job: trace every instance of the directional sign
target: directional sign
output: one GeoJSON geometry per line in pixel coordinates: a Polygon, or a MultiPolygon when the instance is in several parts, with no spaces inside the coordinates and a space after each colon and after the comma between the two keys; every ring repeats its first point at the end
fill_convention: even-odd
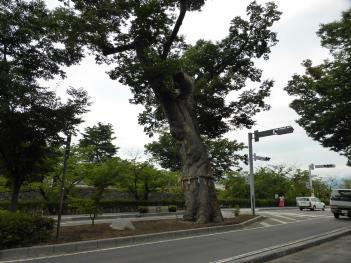
{"type": "Polygon", "coordinates": [[[258,160],[264,161],[268,161],[272,158],[269,157],[257,156],[255,153],[253,157],[255,161],[258,160]]]}
{"type": "Polygon", "coordinates": [[[281,135],[285,134],[292,133],[294,130],[292,126],[284,126],[286,127],[282,127],[268,130],[262,131],[257,131],[259,130],[254,131],[254,138],[255,142],[258,142],[260,137],[263,137],[275,135],[281,135]]]}
{"type": "Polygon", "coordinates": [[[292,126],[288,126],[284,127],[278,128],[274,130],[275,132],[275,134],[280,135],[286,134],[288,133],[292,133],[294,130],[292,126]]]}
{"type": "Polygon", "coordinates": [[[322,165],[316,165],[313,167],[318,168],[335,168],[335,164],[326,164],[322,165]]]}

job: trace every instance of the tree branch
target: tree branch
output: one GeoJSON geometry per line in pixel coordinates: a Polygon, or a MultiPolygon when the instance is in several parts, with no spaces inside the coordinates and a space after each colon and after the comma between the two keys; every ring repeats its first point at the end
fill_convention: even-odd
{"type": "Polygon", "coordinates": [[[171,46],[177,35],[184,19],[186,12],[186,2],[187,1],[184,0],[180,1],[180,13],[177,20],[175,24],[172,32],[170,36],[164,46],[163,53],[161,57],[162,59],[166,59],[170,51],[171,47],[171,46]]]}
{"type": "Polygon", "coordinates": [[[135,49],[136,47],[135,43],[130,43],[132,44],[128,44],[115,47],[107,47],[109,46],[100,47],[104,56],[106,56],[117,53],[129,50],[135,49]]]}

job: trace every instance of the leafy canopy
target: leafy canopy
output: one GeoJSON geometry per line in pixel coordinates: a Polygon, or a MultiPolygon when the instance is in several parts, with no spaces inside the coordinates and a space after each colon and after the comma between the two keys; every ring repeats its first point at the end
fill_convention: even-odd
{"type": "Polygon", "coordinates": [[[151,0],[147,1],[131,0],[107,0],[93,1],[71,0],[73,9],[65,13],[63,8],[55,11],[68,22],[67,38],[69,43],[77,43],[76,47],[88,46],[96,55],[97,61],[110,63],[117,66],[109,72],[110,77],[130,87],[134,95],[132,103],[145,105],[145,110],[139,117],[139,123],[144,125],[146,132],[150,135],[157,132],[167,124],[166,117],[160,106],[159,101],[151,88],[154,83],[162,79],[165,90],[161,91],[175,97],[178,91],[173,81],[173,74],[178,71],[185,71],[195,80],[194,101],[194,112],[197,119],[200,134],[213,138],[220,136],[233,128],[251,127],[254,123],[253,116],[257,113],[270,107],[263,101],[269,94],[274,81],[267,80],[261,81],[262,71],[255,67],[253,60],[261,58],[268,59],[271,47],[277,43],[276,34],[270,31],[270,27],[279,19],[280,14],[274,3],[267,3],[265,7],[253,2],[247,8],[248,21],[236,16],[231,22],[228,35],[222,40],[214,43],[210,41],[200,40],[193,46],[186,43],[183,36],[178,34],[180,27],[187,12],[199,10],[206,1],[184,0],[151,0]],[[259,88],[239,91],[244,88],[248,81],[260,83],[259,88]],[[232,92],[238,92],[236,99],[229,101],[225,98],[232,92]]]}
{"type": "Polygon", "coordinates": [[[89,105],[87,93],[83,90],[77,90],[72,88],[68,90],[69,99],[66,104],[61,103],[54,92],[40,84],[39,80],[51,79],[58,75],[64,76],[64,72],[60,69],[60,65],[71,65],[77,58],[73,56],[75,52],[68,48],[59,47],[60,37],[62,28],[54,16],[46,9],[44,1],[12,1],[0,0],[0,29],[1,33],[0,44],[0,170],[18,190],[23,181],[36,179],[36,175],[42,172],[45,159],[52,151],[49,146],[60,144],[62,141],[61,134],[73,132],[76,125],[82,122],[80,115],[86,112],[86,106],[89,105]]]}
{"type": "Polygon", "coordinates": [[[85,132],[82,134],[83,138],[79,142],[79,146],[85,148],[86,155],[87,161],[97,163],[102,162],[111,158],[115,155],[118,149],[112,142],[115,138],[113,136],[114,132],[111,124],[104,124],[98,121],[97,125],[90,127],[85,128],[85,132]]]}
{"type": "Polygon", "coordinates": [[[313,66],[310,60],[304,61],[303,65],[306,70],[304,75],[294,75],[285,89],[289,95],[297,96],[289,106],[297,112],[300,117],[297,121],[313,139],[320,142],[323,146],[340,153],[348,158],[348,165],[351,165],[351,110],[350,106],[351,96],[351,71],[350,67],[351,61],[351,9],[343,13],[342,20],[320,26],[318,34],[321,38],[322,46],[329,49],[332,57],[332,60],[325,60],[321,65],[313,66]]]}

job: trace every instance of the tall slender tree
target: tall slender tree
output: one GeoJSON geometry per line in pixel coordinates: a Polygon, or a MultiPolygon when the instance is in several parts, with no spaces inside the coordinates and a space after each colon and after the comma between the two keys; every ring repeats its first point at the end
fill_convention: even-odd
{"type": "Polygon", "coordinates": [[[219,137],[233,127],[251,127],[255,122],[251,119],[257,112],[270,108],[264,102],[274,82],[268,80],[262,81],[262,71],[254,66],[254,60],[261,58],[268,59],[271,47],[277,42],[275,33],[271,32],[270,28],[280,15],[273,2],[262,6],[253,1],[247,8],[248,21],[236,16],[231,22],[228,35],[222,40],[214,43],[210,41],[200,40],[193,46],[186,44],[183,36],[178,34],[187,12],[198,11],[205,4],[205,0],[109,0],[93,1],[71,0],[71,9],[67,10],[63,8],[56,10],[59,15],[72,24],[67,25],[67,37],[78,47],[87,46],[96,54],[97,62],[107,62],[116,66],[109,74],[112,79],[118,79],[121,83],[130,87],[134,95],[132,103],[145,105],[145,110],[139,117],[139,123],[145,125],[145,131],[151,135],[168,124],[172,135],[181,145],[180,153],[183,173],[183,187],[186,205],[184,219],[201,223],[210,222],[219,222],[223,220],[216,197],[213,174],[210,169],[208,153],[201,139],[201,134],[212,138],[219,137]],[[246,89],[241,91],[249,81],[261,83],[257,89],[246,89]],[[226,101],[227,95],[236,90],[238,94],[236,101],[226,101]]]}
{"type": "Polygon", "coordinates": [[[43,170],[43,164],[45,159],[51,151],[50,145],[62,143],[61,133],[72,132],[72,128],[83,120],[79,116],[85,112],[88,101],[87,93],[83,90],[69,89],[70,98],[66,104],[62,104],[53,92],[38,83],[38,79],[50,79],[57,75],[64,76],[64,72],[60,69],[60,65],[71,65],[76,58],[73,59],[75,51],[69,48],[65,49],[57,47],[60,33],[60,26],[45,6],[44,1],[17,1],[0,0],[0,30],[1,34],[0,41],[0,166],[12,189],[12,193],[10,210],[16,211],[19,193],[22,182],[36,180],[43,170]]]}

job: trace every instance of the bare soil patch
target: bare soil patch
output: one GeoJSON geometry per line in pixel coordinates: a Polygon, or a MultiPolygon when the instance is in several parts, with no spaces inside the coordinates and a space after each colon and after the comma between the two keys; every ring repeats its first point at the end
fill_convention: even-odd
{"type": "MultiPolygon", "coordinates": [[[[238,224],[253,218],[255,216],[249,215],[241,215],[234,218],[226,219],[223,223],[213,224],[196,224],[192,222],[180,220],[173,219],[169,219],[137,221],[132,222],[135,227],[135,230],[115,230],[111,228],[109,223],[90,225],[69,226],[65,226],[61,228],[60,237],[58,241],[60,243],[78,241],[100,239],[117,237],[132,236],[145,234],[156,233],[171,231],[192,229],[225,225],[229,225],[238,224]]],[[[49,243],[56,243],[53,236],[53,241],[49,243]]]]}

